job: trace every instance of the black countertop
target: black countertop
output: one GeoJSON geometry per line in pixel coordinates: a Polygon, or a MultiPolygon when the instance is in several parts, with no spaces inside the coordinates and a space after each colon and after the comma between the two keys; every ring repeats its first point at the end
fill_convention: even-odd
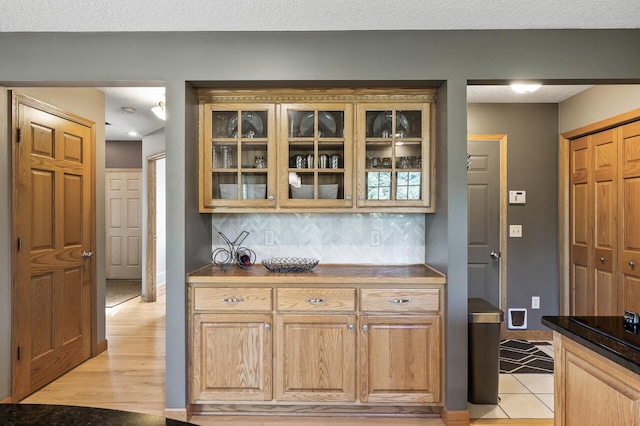
{"type": "Polygon", "coordinates": [[[623,317],[556,316],[543,316],[542,324],[563,335],[577,342],[623,367],[640,375],[640,327],[625,327],[623,317]]]}
{"type": "Polygon", "coordinates": [[[31,404],[0,404],[0,425],[27,425],[68,426],[79,425],[121,426],[125,425],[136,426],[179,426],[192,424],[151,415],[115,410],[86,407],[55,405],[31,404]]]}

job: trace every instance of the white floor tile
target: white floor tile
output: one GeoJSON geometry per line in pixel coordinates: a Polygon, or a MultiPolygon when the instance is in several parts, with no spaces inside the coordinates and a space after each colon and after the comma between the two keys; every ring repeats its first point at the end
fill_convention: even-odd
{"type": "Polygon", "coordinates": [[[552,346],[537,346],[541,351],[553,358],[554,356],[554,350],[552,346]]]}
{"type": "Polygon", "coordinates": [[[549,374],[513,374],[514,378],[520,382],[532,393],[554,393],[554,379],[553,375],[549,374]]]}
{"type": "Polygon", "coordinates": [[[543,402],[550,410],[554,411],[554,394],[535,394],[535,396],[543,402]]]}
{"type": "Polygon", "coordinates": [[[506,393],[510,394],[513,393],[531,393],[523,384],[510,374],[500,374],[499,379],[499,394],[506,393]]]}
{"type": "Polygon", "coordinates": [[[511,418],[554,418],[554,413],[533,394],[500,394],[501,400],[499,407],[511,418]]]}
{"type": "Polygon", "coordinates": [[[507,414],[497,405],[485,405],[468,403],[468,407],[470,418],[474,419],[478,419],[482,418],[487,419],[508,418],[507,414]]]}

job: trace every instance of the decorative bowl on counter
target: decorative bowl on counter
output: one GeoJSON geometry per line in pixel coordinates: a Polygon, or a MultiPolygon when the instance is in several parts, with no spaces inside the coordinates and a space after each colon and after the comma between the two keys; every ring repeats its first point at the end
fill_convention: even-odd
{"type": "Polygon", "coordinates": [[[310,271],[319,263],[319,259],[309,258],[285,257],[272,257],[274,258],[263,259],[262,262],[263,266],[269,271],[279,273],[292,273],[306,272],[310,271]]]}

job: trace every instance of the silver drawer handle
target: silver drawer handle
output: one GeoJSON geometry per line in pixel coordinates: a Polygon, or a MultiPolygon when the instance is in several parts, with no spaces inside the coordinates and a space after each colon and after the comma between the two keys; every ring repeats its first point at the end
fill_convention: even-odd
{"type": "Polygon", "coordinates": [[[222,298],[221,301],[223,302],[230,303],[234,303],[243,302],[244,300],[244,298],[240,297],[238,298],[222,298]]]}
{"type": "Polygon", "coordinates": [[[305,302],[313,304],[319,304],[324,303],[327,301],[326,298],[314,299],[316,298],[307,298],[306,300],[305,298],[305,302]]]}
{"type": "Polygon", "coordinates": [[[411,299],[388,299],[388,302],[398,304],[410,303],[411,301],[411,299]]]}

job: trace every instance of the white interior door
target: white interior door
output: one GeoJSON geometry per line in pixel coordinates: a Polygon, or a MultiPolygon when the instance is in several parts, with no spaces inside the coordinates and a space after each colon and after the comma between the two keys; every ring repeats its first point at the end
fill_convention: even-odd
{"type": "Polygon", "coordinates": [[[141,220],[141,209],[142,171],[138,169],[107,169],[105,173],[106,179],[106,240],[107,244],[106,251],[106,279],[142,279],[142,265],[141,240],[142,235],[141,220]]]}

